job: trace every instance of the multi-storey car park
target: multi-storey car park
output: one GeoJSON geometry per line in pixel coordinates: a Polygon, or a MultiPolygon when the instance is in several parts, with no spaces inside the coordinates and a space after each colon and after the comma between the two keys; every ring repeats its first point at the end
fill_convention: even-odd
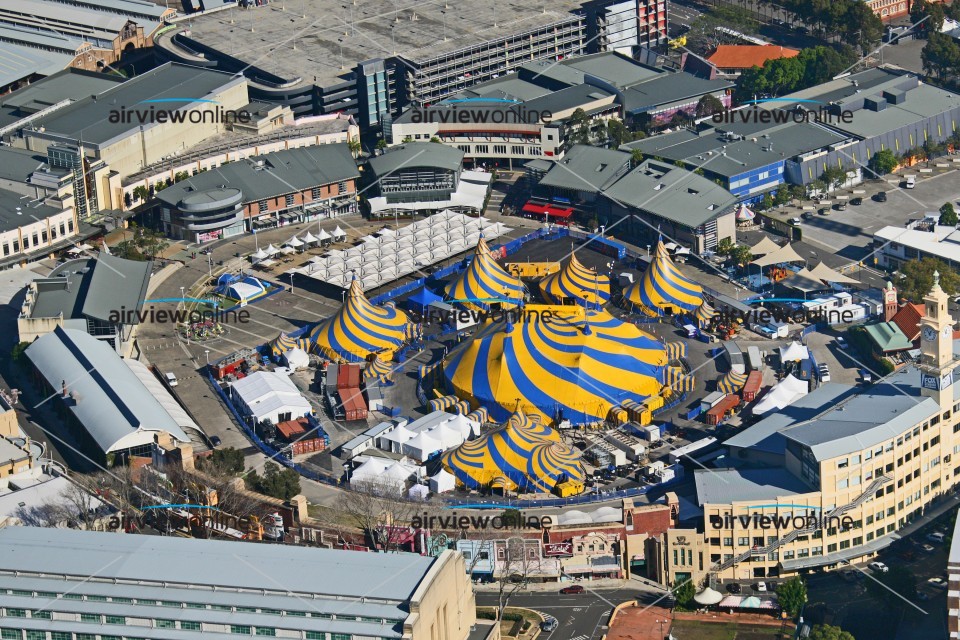
{"type": "Polygon", "coordinates": [[[629,0],[625,2],[564,0],[548,4],[483,0],[471,3],[396,3],[383,0],[344,5],[330,0],[302,1],[245,8],[232,7],[178,20],[179,29],[166,32],[155,39],[160,57],[246,75],[250,82],[252,99],[285,104],[298,114],[346,113],[356,116],[362,128],[380,125],[409,105],[427,105],[463,90],[476,83],[501,77],[532,61],[561,59],[586,53],[662,44],[666,39],[667,11],[665,0],[629,0]]]}

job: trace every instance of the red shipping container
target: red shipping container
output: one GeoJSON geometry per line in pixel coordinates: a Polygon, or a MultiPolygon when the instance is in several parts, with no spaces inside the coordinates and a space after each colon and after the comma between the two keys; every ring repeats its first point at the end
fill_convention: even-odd
{"type": "Polygon", "coordinates": [[[358,389],[348,389],[341,391],[341,398],[346,420],[360,420],[367,418],[367,408],[362,395],[358,389]]]}
{"type": "Polygon", "coordinates": [[[361,369],[359,364],[351,364],[349,365],[340,365],[338,369],[337,388],[340,390],[353,388],[358,389],[360,385],[361,369]]]}
{"type": "Polygon", "coordinates": [[[737,407],[740,403],[740,397],[734,394],[729,394],[716,405],[707,412],[706,417],[706,421],[708,425],[718,425],[723,419],[729,411],[737,407]]]}
{"type": "Polygon", "coordinates": [[[746,382],[742,390],[742,395],[744,402],[751,402],[755,400],[756,396],[760,389],[762,384],[762,371],[754,370],[749,374],[746,382]]]}

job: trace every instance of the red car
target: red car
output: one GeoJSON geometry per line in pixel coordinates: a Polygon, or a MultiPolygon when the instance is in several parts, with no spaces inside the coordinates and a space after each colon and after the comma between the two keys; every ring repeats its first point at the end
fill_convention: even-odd
{"type": "Polygon", "coordinates": [[[572,585],[562,588],[560,591],[561,594],[578,594],[584,592],[584,587],[580,585],[572,585]]]}

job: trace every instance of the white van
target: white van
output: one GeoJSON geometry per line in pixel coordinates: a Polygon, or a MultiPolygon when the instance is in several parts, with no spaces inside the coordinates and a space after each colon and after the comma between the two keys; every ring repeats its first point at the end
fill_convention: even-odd
{"type": "Polygon", "coordinates": [[[905,188],[908,189],[914,189],[916,185],[916,178],[913,176],[908,176],[906,179],[905,184],[905,188]]]}
{"type": "Polygon", "coordinates": [[[170,372],[166,372],[165,377],[167,382],[170,387],[177,387],[178,383],[177,379],[174,373],[170,372]]]}

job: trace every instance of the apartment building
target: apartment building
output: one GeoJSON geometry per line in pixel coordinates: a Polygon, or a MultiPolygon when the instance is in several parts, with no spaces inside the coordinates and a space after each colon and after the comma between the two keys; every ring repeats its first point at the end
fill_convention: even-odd
{"type": "MultiPolygon", "coordinates": [[[[866,559],[891,544],[897,531],[923,515],[928,507],[948,496],[960,477],[960,400],[955,394],[953,376],[958,360],[953,351],[953,319],[947,312],[948,296],[936,282],[924,300],[919,365],[909,365],[872,386],[854,391],[843,385],[825,384],[809,395],[803,407],[789,407],[737,435],[735,455],[743,466],[733,469],[696,471],[698,501],[704,512],[704,531],[682,533],[703,539],[702,557],[681,571],[698,580],[712,574],[721,579],[751,579],[800,573],[815,568],[835,568],[866,559]],[[754,441],[759,454],[755,457],[748,441],[754,441]]],[[[670,567],[674,580],[682,567],[670,567]]]]}

